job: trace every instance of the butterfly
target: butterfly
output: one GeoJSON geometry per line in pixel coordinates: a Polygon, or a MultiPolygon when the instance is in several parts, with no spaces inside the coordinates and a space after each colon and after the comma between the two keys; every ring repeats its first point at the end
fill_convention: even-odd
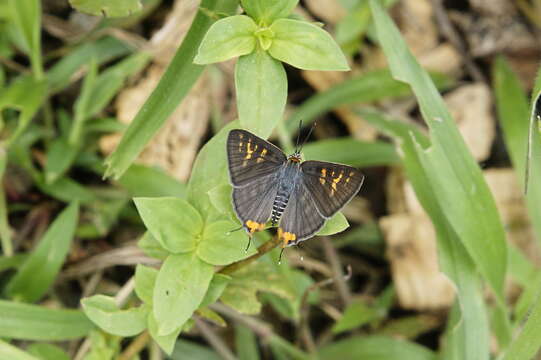
{"type": "Polygon", "coordinates": [[[342,164],[318,161],[302,161],[300,148],[288,157],[278,147],[246,130],[234,129],[229,132],[226,145],[230,180],[233,187],[232,200],[235,213],[250,237],[256,232],[264,230],[269,219],[272,226],[278,226],[278,236],[282,243],[282,248],[297,244],[312,237],[323,227],[324,223],[347,204],[360,190],[364,177],[358,169],[342,164]]]}

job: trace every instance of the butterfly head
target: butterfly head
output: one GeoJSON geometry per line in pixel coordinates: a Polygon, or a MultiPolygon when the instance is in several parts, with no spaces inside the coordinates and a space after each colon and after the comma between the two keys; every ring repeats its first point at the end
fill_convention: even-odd
{"type": "Polygon", "coordinates": [[[301,151],[295,151],[293,154],[289,155],[287,159],[292,162],[299,163],[302,161],[302,156],[300,152],[301,151]]]}

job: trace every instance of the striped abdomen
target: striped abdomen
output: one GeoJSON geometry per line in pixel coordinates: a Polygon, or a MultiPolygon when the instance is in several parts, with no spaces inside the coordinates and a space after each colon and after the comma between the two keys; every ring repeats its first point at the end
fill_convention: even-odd
{"type": "Polygon", "coordinates": [[[272,226],[276,226],[284,211],[286,207],[289,200],[289,194],[283,190],[281,186],[274,200],[272,212],[271,216],[271,220],[272,226]]]}

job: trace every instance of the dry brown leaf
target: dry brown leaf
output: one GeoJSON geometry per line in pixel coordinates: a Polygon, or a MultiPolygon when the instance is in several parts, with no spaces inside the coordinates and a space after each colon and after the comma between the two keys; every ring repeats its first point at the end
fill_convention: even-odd
{"type": "Polygon", "coordinates": [[[474,83],[472,84],[464,85],[456,89],[444,96],[445,101],[467,145],[476,160],[481,161],[485,160],[489,157],[491,148],[495,135],[495,126],[492,111],[492,99],[489,87],[483,83],[474,83]]]}
{"type": "Polygon", "coordinates": [[[339,1],[319,0],[305,0],[305,5],[311,13],[315,15],[326,23],[329,24],[335,24],[339,21],[346,15],[346,11],[341,5],[339,1]]]}

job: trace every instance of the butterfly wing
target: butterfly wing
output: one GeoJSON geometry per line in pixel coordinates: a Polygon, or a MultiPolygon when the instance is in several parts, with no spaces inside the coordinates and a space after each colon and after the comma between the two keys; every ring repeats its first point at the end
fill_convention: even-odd
{"type": "Polygon", "coordinates": [[[238,218],[242,223],[243,227],[250,233],[263,230],[271,215],[273,203],[278,190],[277,174],[275,173],[253,180],[246,185],[240,188],[234,187],[232,196],[234,209],[238,218]]]}
{"type": "Polygon", "coordinates": [[[279,148],[247,131],[239,129],[234,129],[229,132],[227,143],[227,149],[228,163],[231,183],[235,187],[242,187],[263,177],[276,173],[279,169],[287,160],[286,156],[279,148]]]}
{"type": "Polygon", "coordinates": [[[345,165],[326,162],[314,161],[306,161],[301,164],[302,180],[312,196],[316,207],[321,215],[326,218],[329,218],[346,205],[359,191],[363,183],[364,177],[358,169],[345,165]]]}
{"type": "Polygon", "coordinates": [[[312,196],[309,190],[300,178],[299,181],[295,184],[287,205],[281,218],[278,230],[278,236],[283,242],[283,246],[295,245],[299,242],[307,239],[311,237],[323,227],[325,219],[318,211],[312,196]]]}

